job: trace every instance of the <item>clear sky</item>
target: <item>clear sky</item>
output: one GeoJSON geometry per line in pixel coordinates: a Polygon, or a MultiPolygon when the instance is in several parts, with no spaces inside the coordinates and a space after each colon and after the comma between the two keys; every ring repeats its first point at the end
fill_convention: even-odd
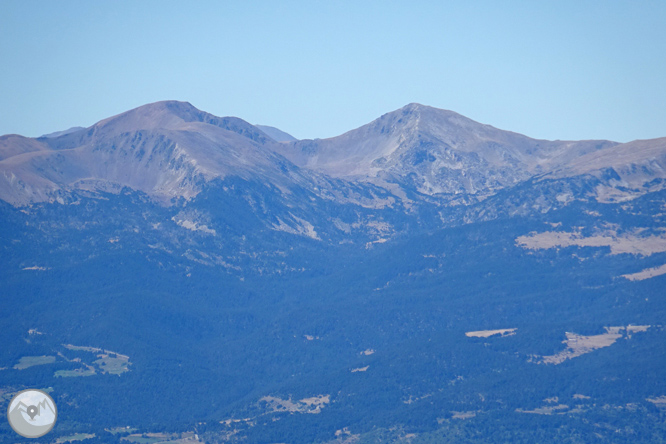
{"type": "Polygon", "coordinates": [[[0,1],[0,134],[13,133],[35,136],[75,126],[88,126],[99,120],[149,102],[168,99],[183,100],[215,115],[240,117],[250,122],[275,126],[300,138],[331,137],[362,125],[411,101],[455,111],[478,121],[543,139],[583,139],[600,138],[622,141],[666,136],[666,1],[583,1],[340,1],[200,1],[186,2],[130,1],[0,1]]]}

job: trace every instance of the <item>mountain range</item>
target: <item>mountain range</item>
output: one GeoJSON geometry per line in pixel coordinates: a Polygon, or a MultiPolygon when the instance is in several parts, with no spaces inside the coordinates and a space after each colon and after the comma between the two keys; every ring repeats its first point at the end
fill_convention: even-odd
{"type": "Polygon", "coordinates": [[[662,188],[666,169],[666,138],[637,141],[625,144],[602,140],[580,141],[552,141],[538,140],[478,123],[455,113],[413,103],[387,114],[368,124],[339,136],[327,139],[298,140],[272,127],[254,126],[236,117],[219,118],[201,111],[184,102],[167,101],[150,104],[104,120],[88,128],[75,128],[34,139],[13,135],[0,137],[0,198],[15,205],[51,200],[70,190],[110,190],[128,187],[165,201],[180,197],[191,198],[200,192],[204,183],[231,175],[246,178],[259,178],[276,186],[289,187],[295,181],[302,185],[312,173],[348,181],[373,184],[402,199],[413,193],[436,198],[442,205],[464,199],[480,201],[502,189],[527,181],[553,177],[568,178],[589,175],[602,179],[603,185],[594,196],[601,201],[634,197],[662,188]]]}
{"type": "MultiPolygon", "coordinates": [[[[86,434],[89,443],[121,443],[155,436],[215,443],[425,443],[585,442],[650,443],[666,440],[666,381],[663,370],[666,359],[666,298],[666,138],[628,142],[539,140],[476,122],[454,112],[412,103],[337,137],[301,141],[274,127],[251,124],[237,117],[216,117],[185,102],[165,101],[143,106],[93,124],[35,138],[7,135],[0,137],[0,383],[3,403],[22,388],[50,387],[59,412],[58,426],[43,439],[86,434]]],[[[12,430],[0,423],[0,441],[13,442],[12,430]]]]}

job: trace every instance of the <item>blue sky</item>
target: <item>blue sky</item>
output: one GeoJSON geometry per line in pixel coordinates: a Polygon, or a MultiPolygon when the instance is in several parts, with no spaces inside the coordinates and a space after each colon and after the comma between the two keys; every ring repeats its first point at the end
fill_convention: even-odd
{"type": "Polygon", "coordinates": [[[13,133],[34,136],[75,126],[88,126],[99,120],[149,102],[168,99],[183,100],[216,115],[234,115],[253,123],[273,125],[300,138],[331,137],[364,124],[411,101],[455,111],[478,121],[543,139],[606,139],[625,141],[666,136],[666,1],[409,1],[217,1],[213,2],[99,1],[44,2],[3,0],[0,21],[0,134],[13,133]]]}

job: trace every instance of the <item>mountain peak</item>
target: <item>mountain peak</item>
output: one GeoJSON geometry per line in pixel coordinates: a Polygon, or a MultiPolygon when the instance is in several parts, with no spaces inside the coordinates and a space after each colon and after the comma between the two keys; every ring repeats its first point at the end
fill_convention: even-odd
{"type": "Polygon", "coordinates": [[[147,104],[99,122],[93,127],[96,135],[118,134],[143,130],[182,130],[196,123],[210,125],[237,133],[261,144],[269,142],[270,138],[263,132],[247,122],[237,117],[219,117],[200,110],[188,102],[183,102],[171,100],[147,104]]]}
{"type": "Polygon", "coordinates": [[[111,126],[120,126],[123,130],[138,129],[144,129],[167,128],[186,122],[197,121],[201,121],[203,116],[207,114],[199,110],[188,102],[182,102],[171,100],[147,104],[103,120],[97,123],[95,127],[100,129],[111,126]]]}
{"type": "Polygon", "coordinates": [[[142,105],[127,112],[140,111],[148,114],[157,113],[166,113],[176,115],[184,119],[184,120],[191,116],[203,113],[204,112],[193,106],[190,102],[185,101],[165,100],[142,105]]]}
{"type": "Polygon", "coordinates": [[[471,127],[479,127],[484,126],[453,111],[433,107],[414,102],[412,102],[394,111],[387,113],[374,122],[383,125],[387,122],[391,122],[391,126],[402,131],[407,128],[418,129],[428,132],[436,128],[471,127]]]}
{"type": "Polygon", "coordinates": [[[454,112],[449,110],[443,109],[421,104],[420,103],[412,102],[393,112],[412,113],[424,113],[446,115],[453,115],[460,116],[460,114],[454,112]]]}
{"type": "Polygon", "coordinates": [[[416,102],[411,102],[400,109],[400,110],[405,111],[416,111],[425,108],[430,108],[426,106],[416,102]]]}
{"type": "Polygon", "coordinates": [[[536,140],[513,132],[501,130],[475,121],[455,112],[414,103],[410,103],[401,108],[383,115],[373,122],[334,138],[315,141],[301,141],[278,147],[279,152],[297,165],[322,172],[331,176],[364,180],[382,184],[388,179],[428,195],[488,194],[564,164],[577,157],[614,144],[606,141],[554,142],[536,140]]]}

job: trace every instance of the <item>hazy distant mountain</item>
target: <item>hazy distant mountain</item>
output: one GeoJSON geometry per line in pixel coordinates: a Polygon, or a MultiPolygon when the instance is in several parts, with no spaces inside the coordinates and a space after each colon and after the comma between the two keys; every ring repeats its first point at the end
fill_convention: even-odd
{"type": "Polygon", "coordinates": [[[11,134],[13,135],[8,135],[0,136],[0,161],[22,154],[38,151],[48,151],[49,147],[43,143],[36,139],[28,138],[23,136],[11,134]]]}
{"type": "Polygon", "coordinates": [[[262,125],[254,125],[268,135],[274,140],[278,142],[287,142],[296,141],[297,139],[289,134],[274,127],[262,125]]]}
{"type": "Polygon", "coordinates": [[[53,132],[51,133],[42,135],[41,138],[53,138],[72,133],[85,129],[84,127],[75,126],[70,128],[66,130],[53,132]]]}

